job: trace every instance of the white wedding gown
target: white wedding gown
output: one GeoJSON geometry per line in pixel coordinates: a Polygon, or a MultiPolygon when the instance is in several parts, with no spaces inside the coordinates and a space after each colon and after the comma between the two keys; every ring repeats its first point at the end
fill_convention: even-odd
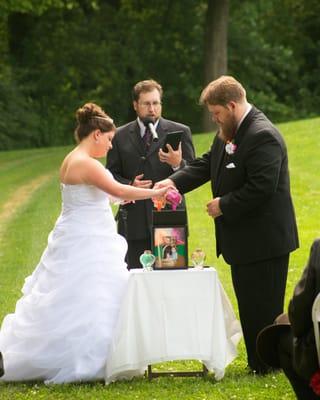
{"type": "Polygon", "coordinates": [[[4,320],[0,332],[0,350],[3,354],[5,374],[0,381],[42,380],[46,383],[59,383],[103,379],[108,355],[108,347],[110,343],[129,274],[124,259],[127,248],[126,240],[118,234],[107,194],[96,187],[82,184],[72,185],[62,185],[62,212],[48,238],[48,244],[35,271],[26,279],[22,291],[24,296],[17,302],[15,313],[7,315],[4,320]]]}

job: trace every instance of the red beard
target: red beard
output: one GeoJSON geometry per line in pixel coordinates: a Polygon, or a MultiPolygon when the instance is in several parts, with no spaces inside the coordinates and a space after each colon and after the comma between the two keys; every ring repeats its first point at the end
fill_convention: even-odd
{"type": "Polygon", "coordinates": [[[219,129],[219,137],[226,142],[231,141],[234,139],[236,132],[238,123],[233,115],[231,117],[222,124],[220,124],[219,129]]]}

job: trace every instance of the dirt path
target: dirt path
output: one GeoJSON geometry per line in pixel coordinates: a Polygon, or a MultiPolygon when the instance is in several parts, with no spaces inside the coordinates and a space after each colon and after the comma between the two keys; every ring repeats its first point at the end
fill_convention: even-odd
{"type": "Polygon", "coordinates": [[[52,178],[52,174],[46,174],[48,175],[43,175],[33,180],[17,189],[14,193],[8,200],[0,209],[0,236],[5,225],[22,205],[29,200],[35,190],[45,183],[51,178],[52,178]]]}

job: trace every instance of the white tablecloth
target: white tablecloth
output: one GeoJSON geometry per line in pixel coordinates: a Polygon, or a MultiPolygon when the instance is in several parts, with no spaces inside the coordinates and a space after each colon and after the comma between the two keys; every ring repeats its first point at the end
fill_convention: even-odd
{"type": "Polygon", "coordinates": [[[214,371],[216,380],[223,377],[225,368],[237,355],[236,346],[241,336],[240,324],[236,319],[230,303],[219,281],[217,272],[213,267],[202,270],[185,270],[153,271],[131,270],[130,275],[128,289],[122,305],[113,342],[111,346],[106,369],[106,383],[121,379],[128,379],[134,376],[143,375],[149,364],[172,360],[195,359],[202,361],[209,371],[214,371]]]}

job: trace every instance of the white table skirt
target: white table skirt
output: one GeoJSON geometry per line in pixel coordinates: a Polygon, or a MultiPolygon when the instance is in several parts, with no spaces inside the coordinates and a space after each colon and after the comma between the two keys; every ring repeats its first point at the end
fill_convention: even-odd
{"type": "Polygon", "coordinates": [[[141,270],[131,270],[127,292],[122,305],[113,341],[111,346],[106,369],[106,383],[121,379],[129,379],[135,376],[143,375],[148,365],[164,361],[175,360],[195,359],[200,360],[204,363],[208,370],[214,372],[217,380],[223,378],[225,368],[237,355],[236,346],[241,337],[241,329],[228,299],[219,280],[217,272],[214,267],[202,270],[178,270],[145,272],[141,270]]]}

